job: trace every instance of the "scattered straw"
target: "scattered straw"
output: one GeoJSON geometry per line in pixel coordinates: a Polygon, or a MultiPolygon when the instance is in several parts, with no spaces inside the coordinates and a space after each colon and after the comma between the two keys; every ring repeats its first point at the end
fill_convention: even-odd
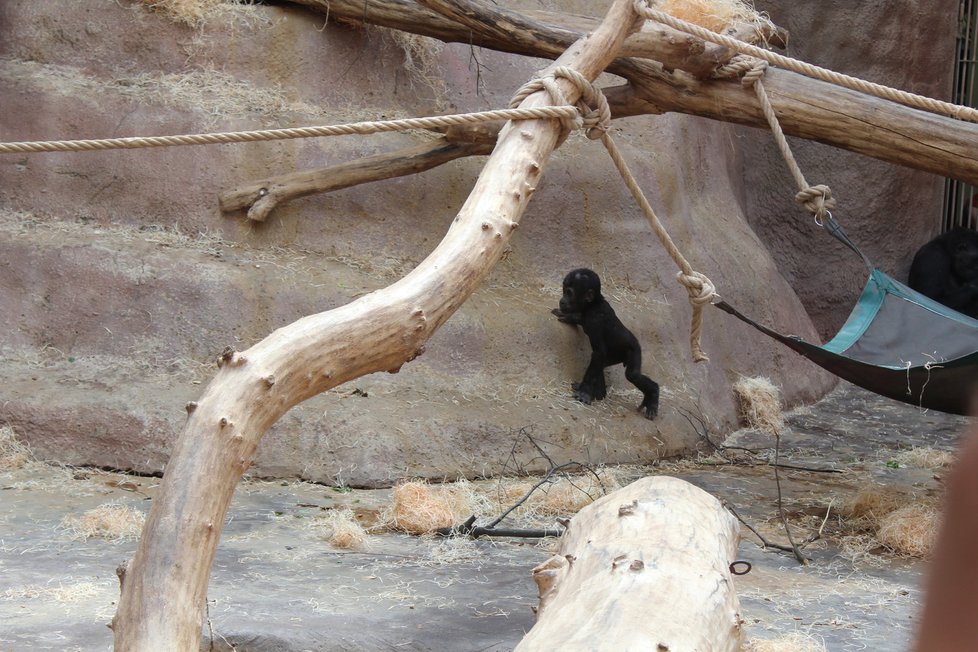
{"type": "Polygon", "coordinates": [[[248,8],[255,3],[248,1],[222,0],[142,0],[142,4],[151,10],[163,14],[175,22],[185,24],[195,28],[200,27],[209,20],[218,17],[230,11],[248,8]]]}
{"type": "Polygon", "coordinates": [[[339,509],[330,511],[317,520],[317,524],[323,529],[325,538],[334,546],[342,549],[363,550],[367,548],[367,533],[357,520],[355,514],[350,509],[339,509]]]}
{"type": "Polygon", "coordinates": [[[908,502],[909,498],[905,492],[891,487],[873,485],[864,487],[849,501],[840,506],[840,510],[848,519],[859,522],[868,528],[877,529],[880,525],[884,517],[908,502]]]}
{"type": "Polygon", "coordinates": [[[914,447],[907,450],[901,451],[891,456],[890,459],[901,467],[924,469],[934,469],[948,467],[954,463],[955,459],[955,454],[949,451],[940,450],[929,447],[914,447]]]}
{"type": "Polygon", "coordinates": [[[742,413],[750,428],[777,434],[784,428],[784,417],[781,407],[781,398],[780,391],[769,379],[762,377],[748,378],[744,377],[734,383],[733,389],[738,399],[742,413]]]}
{"type": "Polygon", "coordinates": [[[145,519],[145,515],[138,510],[128,505],[110,502],[85,512],[80,515],[69,515],[63,518],[60,526],[69,533],[70,538],[74,540],[98,537],[111,540],[137,539],[142,530],[145,519]]]}
{"type": "Polygon", "coordinates": [[[752,639],[744,645],[744,652],[825,652],[827,648],[823,642],[810,634],[799,632],[792,632],[773,639],[752,639]]]}
{"type": "Polygon", "coordinates": [[[0,471],[19,469],[26,465],[29,461],[33,460],[33,456],[29,448],[24,444],[17,440],[12,429],[6,425],[0,428],[0,471]]]}
{"type": "Polygon", "coordinates": [[[716,32],[720,32],[737,23],[755,24],[767,22],[765,18],[755,10],[751,3],[743,0],[663,0],[657,5],[658,9],[675,17],[701,26],[716,32]]]}
{"type": "Polygon", "coordinates": [[[49,600],[61,603],[71,603],[89,599],[98,595],[102,592],[104,586],[91,582],[79,582],[71,584],[43,585],[34,584],[7,589],[0,595],[0,599],[7,600],[49,600]]]}

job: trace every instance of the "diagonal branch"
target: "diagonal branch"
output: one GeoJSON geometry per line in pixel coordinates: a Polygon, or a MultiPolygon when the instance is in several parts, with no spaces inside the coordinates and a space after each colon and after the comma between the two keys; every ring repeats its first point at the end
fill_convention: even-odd
{"type": "MultiPolygon", "coordinates": [[[[532,120],[506,126],[478,181],[440,244],[416,269],[396,283],[339,308],[309,316],[280,329],[242,353],[228,351],[221,359],[221,367],[197,403],[188,404],[188,419],[175,444],[137,550],[127,570],[117,613],[112,623],[116,651],[171,650],[184,652],[197,649],[209,576],[228,507],[237,482],[253,460],[258,444],[269,427],[292,406],[342,383],[372,372],[395,370],[424,351],[426,341],[478,287],[499,260],[528,203],[550,154],[560,141],[562,126],[551,120],[532,120]]],[[[637,22],[631,0],[616,0],[601,26],[558,59],[558,65],[572,67],[590,81],[603,71],[637,22]]],[[[564,79],[556,81],[567,100],[574,102],[581,92],[564,79]]],[[[526,98],[520,106],[543,106],[551,102],[541,91],[526,98]]]]}

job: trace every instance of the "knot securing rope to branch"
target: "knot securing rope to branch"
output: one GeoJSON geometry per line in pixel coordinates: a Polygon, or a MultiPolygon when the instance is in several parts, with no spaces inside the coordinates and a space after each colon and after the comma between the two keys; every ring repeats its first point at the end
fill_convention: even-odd
{"type": "Polygon", "coordinates": [[[549,75],[531,80],[520,88],[509,103],[510,108],[515,108],[530,95],[541,90],[546,90],[550,96],[553,103],[558,106],[570,105],[556,81],[559,78],[564,78],[576,86],[580,93],[578,101],[573,105],[578,111],[576,118],[566,118],[561,121],[565,132],[560,136],[562,141],[569,131],[582,128],[586,130],[587,136],[592,139],[599,139],[602,133],[606,132],[611,122],[611,111],[605,96],[591,84],[588,79],[572,68],[559,65],[549,75]]]}

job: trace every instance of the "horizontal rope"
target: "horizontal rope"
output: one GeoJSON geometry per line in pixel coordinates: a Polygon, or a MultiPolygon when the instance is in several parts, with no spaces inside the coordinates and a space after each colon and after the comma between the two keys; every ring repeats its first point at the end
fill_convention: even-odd
{"type": "Polygon", "coordinates": [[[0,143],[0,153],[61,152],[220,144],[279,140],[361,134],[367,134],[416,129],[429,129],[484,122],[510,120],[554,119],[563,120],[578,118],[577,108],[570,106],[549,106],[543,107],[506,109],[481,112],[385,121],[378,121],[320,126],[247,131],[148,137],[133,137],[104,139],[18,142],[0,143]]]}

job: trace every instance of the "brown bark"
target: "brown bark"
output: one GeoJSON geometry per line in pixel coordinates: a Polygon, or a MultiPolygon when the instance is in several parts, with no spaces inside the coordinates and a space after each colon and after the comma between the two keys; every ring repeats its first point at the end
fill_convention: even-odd
{"type": "MultiPolygon", "coordinates": [[[[337,309],[307,317],[276,331],[243,353],[227,352],[219,370],[196,405],[188,405],[188,420],[175,445],[136,552],[126,574],[118,610],[113,622],[115,649],[136,652],[151,650],[188,651],[198,648],[202,611],[212,562],[234,487],[253,459],[259,441],[269,427],[293,405],[344,382],[374,371],[393,371],[423,352],[425,342],[481,283],[502,254],[534,190],[545,165],[560,136],[560,126],[551,120],[508,124],[469,197],[441,243],[416,269],[398,282],[337,309]]],[[[637,22],[630,0],[616,0],[600,27],[562,56],[557,63],[574,68],[590,80],[602,72],[637,22]]],[[[551,103],[544,93],[534,93],[521,106],[543,106],[551,103]]],[[[573,101],[580,92],[565,81],[558,82],[567,98],[573,101]]]]}
{"type": "MultiPolygon", "coordinates": [[[[454,14],[449,14],[449,4],[406,0],[291,0],[296,4],[307,6],[332,19],[351,24],[370,24],[428,36],[446,42],[456,42],[524,55],[551,58],[558,56],[572,43],[595,29],[600,20],[589,16],[529,10],[521,13],[486,3],[455,3],[454,14]],[[467,27],[472,21],[479,25],[474,30],[467,27]]],[[[669,69],[682,69],[696,76],[709,78],[718,65],[724,64],[735,54],[721,46],[708,43],[664,25],[648,23],[642,30],[627,37],[618,56],[650,58],[660,62],[669,69]]],[[[783,48],[788,36],[772,24],[758,26],[746,25],[734,27],[731,35],[751,41],[764,41],[783,48]]]]}
{"type": "MultiPolygon", "coordinates": [[[[786,134],[817,141],[893,163],[978,184],[978,125],[935,115],[783,70],[769,68],[763,82],[786,134]]],[[[704,69],[712,73],[717,61],[726,62],[700,40],[684,35],[661,35],[656,27],[644,27],[652,35],[635,45],[638,34],[629,41],[633,57],[621,56],[609,64],[608,71],[626,78],[629,84],[606,90],[615,118],[634,115],[677,112],[765,129],[769,128],[752,90],[742,88],[738,80],[705,80],[673,70],[690,70],[703,77],[704,69]]],[[[353,0],[293,0],[343,20],[375,24],[436,38],[448,42],[460,42],[529,56],[552,58],[583,32],[584,26],[576,20],[566,20],[562,27],[503,10],[477,0],[421,0],[432,12],[408,0],[370,0],[367,4],[353,0]]]]}
{"type": "Polygon", "coordinates": [[[557,554],[533,570],[540,596],[537,622],[516,648],[517,652],[596,649],[613,650],[705,650],[733,652],[741,648],[741,621],[730,569],[738,547],[740,525],[715,497],[678,478],[660,476],[642,479],[585,507],[571,520],[557,554]]]}

